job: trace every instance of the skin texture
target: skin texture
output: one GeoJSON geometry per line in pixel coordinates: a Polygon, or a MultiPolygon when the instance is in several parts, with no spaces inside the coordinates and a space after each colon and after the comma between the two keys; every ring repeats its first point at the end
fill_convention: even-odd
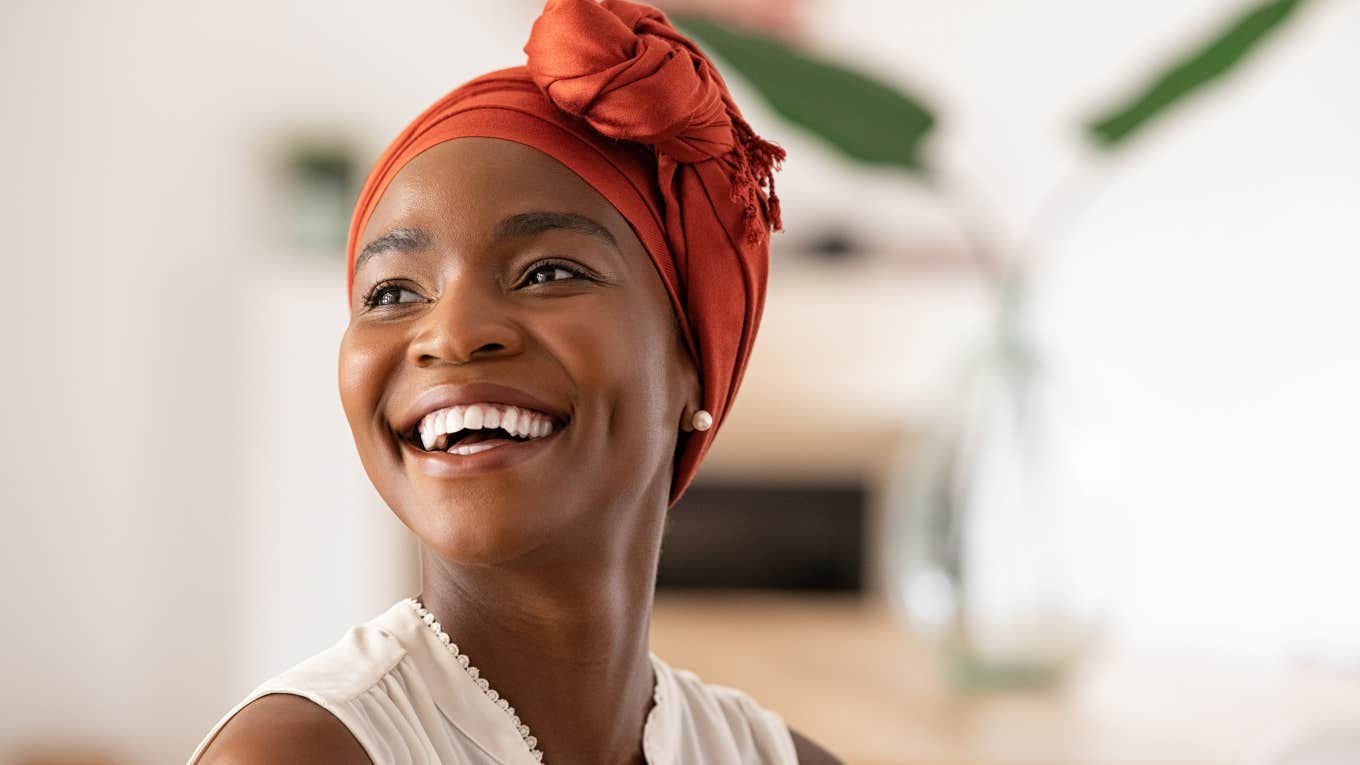
{"type": "Polygon", "coordinates": [[[358,742],[341,722],[318,705],[303,697],[285,694],[272,694],[261,697],[239,711],[214,739],[199,761],[205,765],[253,765],[267,763],[292,763],[296,765],[372,765],[370,760],[358,742]]]}
{"type": "MultiPolygon", "coordinates": [[[[439,144],[406,164],[386,190],[360,238],[360,248],[397,228],[420,229],[426,242],[381,252],[359,264],[351,297],[351,321],[340,348],[339,380],[342,403],[366,472],[387,504],[421,541],[422,600],[533,730],[555,765],[641,763],[641,734],[653,691],[647,638],[675,449],[701,404],[700,377],[682,341],[662,280],[628,223],[606,199],[554,158],[521,144],[490,138],[463,138],[439,144]],[[497,382],[527,391],[570,416],[568,426],[532,459],[501,470],[449,478],[416,471],[397,433],[418,394],[440,383],[497,382]],[[570,213],[598,222],[615,242],[569,227],[498,239],[497,226],[505,217],[528,212],[570,213]]],[[[204,763],[288,761],[315,745],[315,761],[367,763],[347,729],[325,711],[300,697],[269,696],[252,703],[225,727],[204,763]]],[[[795,736],[803,763],[837,762],[801,736],[795,736]]]]}

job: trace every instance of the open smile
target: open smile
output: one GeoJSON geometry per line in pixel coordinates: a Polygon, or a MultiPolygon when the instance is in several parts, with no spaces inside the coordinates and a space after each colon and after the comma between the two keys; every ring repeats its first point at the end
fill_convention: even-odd
{"type": "Polygon", "coordinates": [[[404,458],[428,475],[442,478],[506,469],[542,452],[558,440],[559,432],[570,424],[571,418],[565,411],[525,391],[483,380],[477,383],[440,385],[426,390],[394,419],[404,458]]]}
{"type": "Polygon", "coordinates": [[[562,429],[555,429],[550,433],[540,437],[524,440],[501,436],[481,439],[474,444],[455,444],[447,450],[425,450],[419,441],[405,438],[401,439],[403,455],[421,472],[432,477],[447,478],[507,469],[530,459],[546,450],[559,440],[562,429]],[[456,451],[461,445],[467,454],[456,451]]]}

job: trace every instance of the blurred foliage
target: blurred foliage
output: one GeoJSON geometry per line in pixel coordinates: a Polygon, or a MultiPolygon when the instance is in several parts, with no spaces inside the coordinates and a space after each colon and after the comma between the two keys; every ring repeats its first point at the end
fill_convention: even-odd
{"type": "Polygon", "coordinates": [[[924,175],[927,169],[920,150],[922,140],[935,125],[935,117],[920,99],[855,70],[800,52],[776,38],[693,17],[675,17],[674,23],[703,47],[731,65],[755,88],[776,112],[833,145],[846,156],[871,164],[895,166],[924,175]]]}
{"type": "MultiPolygon", "coordinates": [[[[777,38],[695,17],[676,17],[675,23],[707,50],[722,59],[754,87],[777,113],[816,135],[848,157],[869,163],[901,167],[925,175],[927,168],[920,146],[935,124],[935,116],[922,100],[864,73],[797,50],[777,38]]],[[[1237,67],[1288,21],[1307,0],[1269,0],[1251,5],[1219,32],[1164,67],[1139,93],[1091,121],[1085,128],[1098,147],[1114,150],[1141,129],[1237,67]]]]}
{"type": "Polygon", "coordinates": [[[1254,6],[1235,18],[1221,31],[1166,67],[1132,98],[1091,121],[1087,126],[1088,134],[1100,145],[1113,149],[1180,102],[1227,74],[1244,60],[1275,32],[1304,4],[1304,0],[1271,0],[1254,6]]]}

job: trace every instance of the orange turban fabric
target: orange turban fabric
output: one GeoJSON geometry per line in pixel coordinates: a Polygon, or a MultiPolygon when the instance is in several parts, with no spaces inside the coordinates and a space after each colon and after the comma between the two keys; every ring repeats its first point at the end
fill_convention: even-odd
{"type": "Polygon", "coordinates": [[[352,288],[358,239],[387,185],[407,162],[438,143],[461,137],[492,137],[523,143],[557,159],[601,193],[628,220],[661,276],[700,374],[704,407],[714,416],[713,428],[689,434],[676,456],[670,499],[672,507],[687,487],[732,404],[742,378],[762,314],[767,283],[770,230],[780,228],[778,200],[774,192],[773,173],[785,156],[783,150],[757,136],[743,119],[716,68],[693,43],[678,33],[658,9],[625,0],[549,0],[525,44],[528,64],[485,74],[455,89],[431,106],[403,131],[378,160],[359,196],[348,236],[347,295],[352,288]]]}

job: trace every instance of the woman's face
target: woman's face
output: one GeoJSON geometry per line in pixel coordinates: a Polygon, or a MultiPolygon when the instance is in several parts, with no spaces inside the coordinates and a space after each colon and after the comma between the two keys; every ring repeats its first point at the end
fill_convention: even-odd
{"type": "Polygon", "coordinates": [[[605,198],[554,158],[521,144],[489,138],[462,138],[437,145],[409,162],[393,179],[361,234],[349,324],[339,352],[339,378],[342,403],[366,472],[385,501],[426,546],[453,563],[501,563],[537,553],[555,557],[623,553],[631,523],[659,520],[630,518],[641,507],[665,507],[682,416],[699,405],[699,383],[660,277],[626,220],[605,198]],[[424,449],[417,427],[428,413],[471,402],[512,404],[553,420],[553,434],[525,441],[506,441],[471,456],[424,449]]]}

